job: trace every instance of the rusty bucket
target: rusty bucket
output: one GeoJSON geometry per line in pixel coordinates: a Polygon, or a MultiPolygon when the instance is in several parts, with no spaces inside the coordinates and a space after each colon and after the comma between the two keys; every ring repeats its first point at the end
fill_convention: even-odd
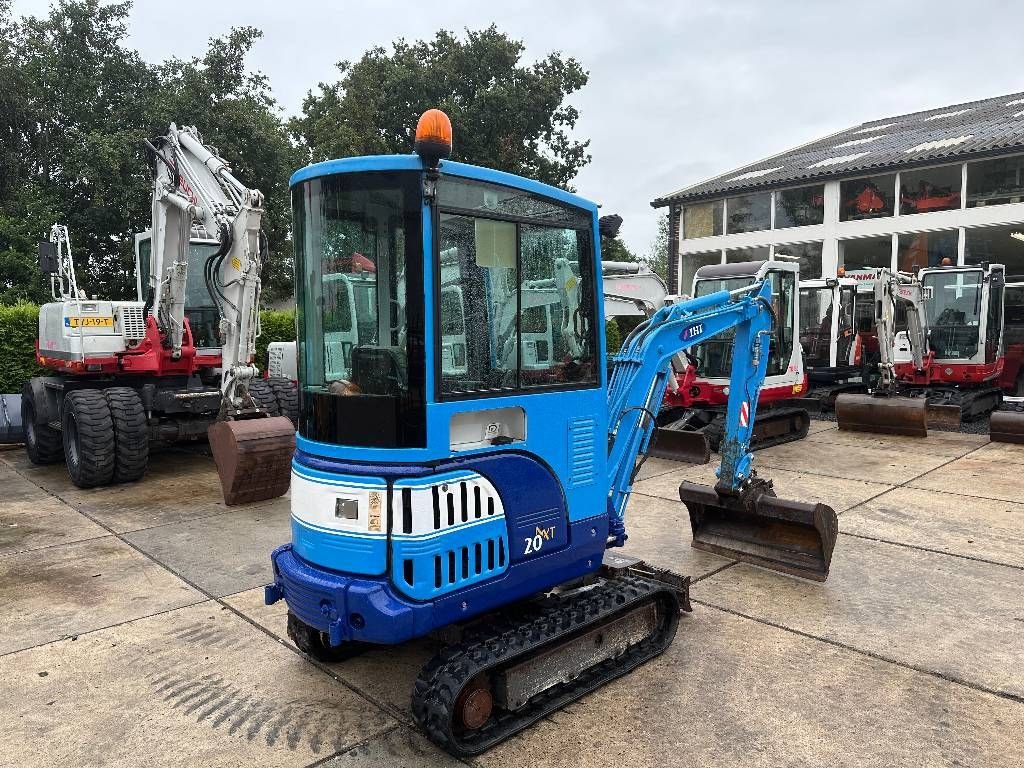
{"type": "Polygon", "coordinates": [[[290,420],[284,416],[228,421],[219,421],[208,428],[207,435],[221,482],[225,504],[231,506],[279,497],[287,492],[290,484],[291,462],[295,447],[295,430],[290,420]]]}
{"type": "Polygon", "coordinates": [[[844,430],[921,437],[926,437],[929,412],[926,400],[922,398],[891,397],[860,394],[843,394],[836,398],[835,412],[839,429],[844,430]]]}
{"type": "Polygon", "coordinates": [[[837,516],[832,508],[823,504],[811,504],[777,498],[769,483],[764,484],[765,490],[754,498],[723,495],[710,486],[684,482],[679,487],[680,499],[688,509],[693,535],[692,546],[696,549],[747,562],[784,573],[816,581],[826,581],[838,532],[837,516]]]}
{"type": "Polygon", "coordinates": [[[1024,444],[1024,410],[998,410],[991,413],[990,421],[990,439],[994,442],[1002,442],[1024,444]]]}
{"type": "Polygon", "coordinates": [[[668,427],[657,428],[654,438],[654,443],[649,452],[649,456],[667,460],[695,464],[707,464],[710,460],[710,445],[707,437],[702,431],[672,429],[668,427]]]}

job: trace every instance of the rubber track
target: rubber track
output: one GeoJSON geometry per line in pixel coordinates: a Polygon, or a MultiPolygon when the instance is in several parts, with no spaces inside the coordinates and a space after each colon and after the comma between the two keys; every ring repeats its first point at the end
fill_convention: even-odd
{"type": "Polygon", "coordinates": [[[603,582],[592,589],[525,610],[504,620],[500,618],[473,632],[460,643],[445,648],[422,669],[415,683],[412,698],[412,709],[415,720],[434,743],[451,754],[461,757],[479,754],[524,729],[549,713],[566,705],[660,654],[672,643],[678,624],[680,607],[675,592],[651,581],[631,575],[603,582]],[[662,623],[653,635],[620,656],[592,667],[571,682],[557,685],[535,696],[527,706],[517,712],[497,711],[483,728],[462,735],[453,728],[454,705],[463,687],[481,673],[496,671],[543,649],[551,643],[588,630],[648,601],[660,602],[659,617],[662,623]]]}
{"type": "MultiPolygon", "coordinates": [[[[755,419],[754,431],[751,439],[750,450],[758,450],[802,439],[807,436],[810,423],[810,417],[806,410],[795,408],[781,408],[756,414],[755,419]],[[803,426],[801,430],[767,438],[759,438],[758,430],[777,420],[788,421],[801,413],[803,417],[803,426]]],[[[724,415],[704,428],[713,451],[718,452],[724,435],[724,415]]]]}
{"type": "Polygon", "coordinates": [[[144,475],[148,465],[149,453],[149,439],[145,411],[138,393],[133,389],[126,387],[112,387],[103,391],[112,416],[114,435],[115,461],[113,483],[137,481],[144,475]]]}
{"type": "MultiPolygon", "coordinates": [[[[113,424],[109,408],[102,391],[95,389],[73,390],[66,395],[64,404],[63,437],[66,444],[69,437],[68,422],[73,415],[77,427],[79,467],[77,477],[72,473],[72,479],[76,486],[85,488],[108,485],[113,479],[115,456],[111,448],[113,441],[113,424]]],[[[65,444],[65,457],[69,454],[65,444]]]]}

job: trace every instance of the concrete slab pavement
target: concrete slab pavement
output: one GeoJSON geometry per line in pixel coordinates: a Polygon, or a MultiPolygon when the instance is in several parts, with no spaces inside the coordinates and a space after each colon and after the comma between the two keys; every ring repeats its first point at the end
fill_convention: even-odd
{"type": "Polygon", "coordinates": [[[82,636],[76,642],[66,641],[0,658],[0,674],[6,694],[0,701],[0,764],[22,766],[86,765],[207,766],[302,766],[355,746],[396,726],[394,719],[215,602],[207,602],[82,636]]]}

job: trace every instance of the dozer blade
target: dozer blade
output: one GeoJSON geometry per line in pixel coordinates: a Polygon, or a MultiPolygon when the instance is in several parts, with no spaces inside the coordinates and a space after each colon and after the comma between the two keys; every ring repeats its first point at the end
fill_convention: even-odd
{"type": "Polygon", "coordinates": [[[928,404],[926,408],[927,416],[927,425],[936,428],[960,428],[962,413],[960,405],[950,405],[928,404]]]}
{"type": "Polygon", "coordinates": [[[922,398],[891,397],[860,394],[842,394],[835,400],[835,411],[839,430],[845,430],[920,437],[927,437],[928,409],[926,401],[922,398]]]}
{"type": "Polygon", "coordinates": [[[777,498],[770,490],[748,503],[738,497],[721,495],[711,486],[684,482],[679,487],[680,499],[688,509],[692,528],[694,548],[747,562],[781,572],[817,581],[826,581],[838,532],[837,516],[832,508],[823,504],[810,504],[777,498]]]}
{"type": "Polygon", "coordinates": [[[288,418],[281,416],[230,421],[218,421],[208,428],[207,435],[221,482],[225,504],[230,506],[278,497],[287,492],[290,483],[291,461],[295,447],[295,429],[288,418]]]}
{"type": "Polygon", "coordinates": [[[649,456],[657,458],[694,464],[707,464],[710,459],[710,445],[707,437],[702,431],[682,430],[662,427],[657,429],[655,436],[655,441],[649,452],[649,456]]]}
{"type": "Polygon", "coordinates": [[[1002,442],[1024,444],[1024,411],[1006,410],[992,412],[990,420],[990,439],[994,442],[1002,442]]]}

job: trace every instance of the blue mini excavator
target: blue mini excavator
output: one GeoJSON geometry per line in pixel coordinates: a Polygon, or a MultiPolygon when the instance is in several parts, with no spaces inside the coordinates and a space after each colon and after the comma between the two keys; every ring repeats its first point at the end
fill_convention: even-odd
{"type": "Polygon", "coordinates": [[[411,711],[429,738],[455,756],[478,754],[549,713],[661,653],[673,641],[681,610],[689,610],[688,579],[606,551],[626,542],[625,511],[636,474],[650,447],[673,356],[730,328],[736,333],[722,461],[715,487],[683,483],[679,496],[690,512],[694,546],[797,576],[825,580],[837,534],[836,514],[829,506],[776,499],[770,482],[756,477],[748,448],[775,315],[768,281],[663,307],[629,334],[608,373],[605,363],[597,206],[568,192],[507,173],[451,162],[451,124],[443,113],[430,109],[416,127],[416,155],[344,158],[307,167],[292,176],[301,414],[291,484],[292,541],[272,552],[274,582],[266,588],[266,602],[287,601],[289,634],[299,648],[320,661],[338,661],[369,645],[393,645],[434,632],[445,648],[424,667],[414,685],[411,711]]]}

